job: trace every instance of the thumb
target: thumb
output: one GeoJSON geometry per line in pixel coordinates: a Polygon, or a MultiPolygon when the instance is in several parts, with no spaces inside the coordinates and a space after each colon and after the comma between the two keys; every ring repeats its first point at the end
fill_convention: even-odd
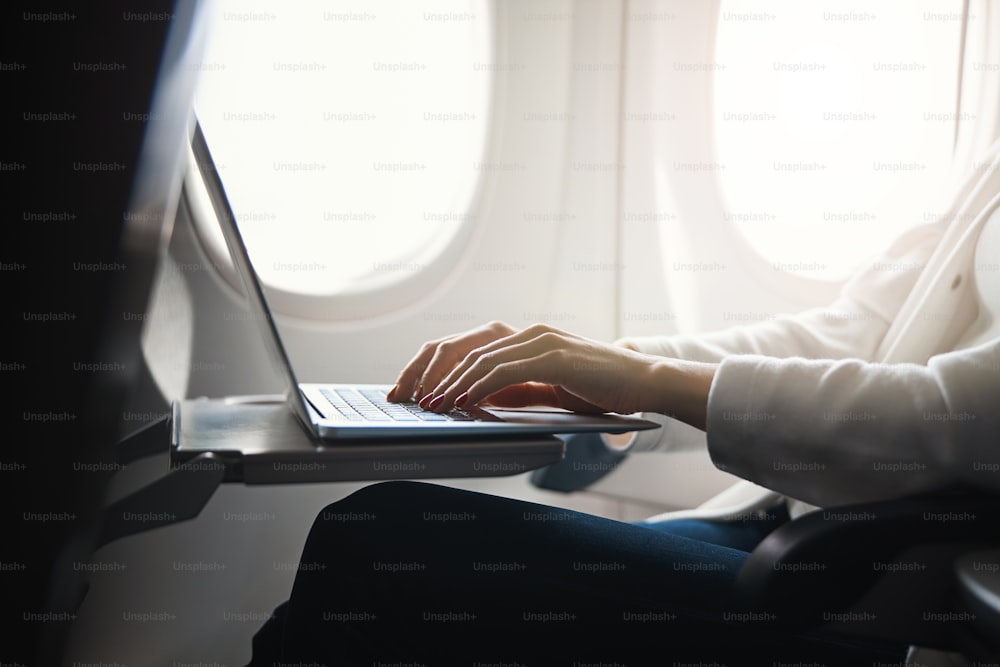
{"type": "Polygon", "coordinates": [[[487,397],[486,402],[495,407],[503,408],[538,407],[553,407],[581,413],[603,413],[605,410],[561,388],[549,384],[533,382],[528,382],[507,387],[487,397]]]}
{"type": "Polygon", "coordinates": [[[528,382],[509,386],[494,393],[486,398],[485,402],[496,407],[505,407],[509,408],[534,406],[557,407],[563,407],[553,386],[541,383],[528,382]]]}

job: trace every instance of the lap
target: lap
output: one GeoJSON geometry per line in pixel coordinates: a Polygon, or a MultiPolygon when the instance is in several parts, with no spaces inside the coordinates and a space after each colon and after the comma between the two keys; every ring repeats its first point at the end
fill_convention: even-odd
{"type": "Polygon", "coordinates": [[[669,660],[745,660],[756,651],[764,651],[771,661],[779,652],[787,658],[804,659],[811,650],[826,656],[842,651],[857,657],[857,648],[815,637],[776,637],[739,615],[731,594],[735,576],[748,555],[747,551],[657,529],[615,521],[568,510],[425,483],[395,482],[371,485],[321,511],[309,533],[290,600],[279,621],[282,660],[329,660],[336,655],[342,664],[371,664],[374,659],[438,664],[445,655],[465,661],[529,663],[542,656],[548,664],[617,660],[654,651],[669,660]]]}
{"type": "Polygon", "coordinates": [[[748,514],[741,519],[724,521],[689,519],[669,519],[652,522],[642,521],[636,524],[647,528],[694,539],[704,542],[750,552],[773,530],[790,519],[787,504],[781,503],[764,512],[748,514]]]}

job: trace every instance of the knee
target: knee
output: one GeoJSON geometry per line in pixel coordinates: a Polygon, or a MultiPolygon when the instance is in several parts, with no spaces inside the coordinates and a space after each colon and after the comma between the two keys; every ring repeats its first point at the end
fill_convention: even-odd
{"type": "Polygon", "coordinates": [[[421,503],[425,499],[440,494],[444,487],[429,483],[404,480],[394,480],[370,484],[326,506],[317,516],[316,523],[361,521],[375,518],[380,514],[386,517],[403,508],[409,508],[421,503]]]}
{"type": "Polygon", "coordinates": [[[394,539],[410,532],[424,508],[435,505],[437,500],[457,490],[430,483],[407,481],[387,481],[368,485],[324,507],[314,519],[306,540],[305,552],[324,554],[327,558],[332,547],[342,549],[344,544],[358,544],[376,540],[394,539]]]}

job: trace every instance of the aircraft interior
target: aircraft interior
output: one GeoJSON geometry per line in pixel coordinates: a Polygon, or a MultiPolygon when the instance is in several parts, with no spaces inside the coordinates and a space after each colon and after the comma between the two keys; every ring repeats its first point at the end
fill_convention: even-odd
{"type": "Polygon", "coordinates": [[[11,134],[0,154],[8,224],[1,258],[10,341],[3,357],[8,432],[0,465],[8,520],[1,560],[6,624],[16,640],[0,649],[0,664],[217,666],[254,664],[479,665],[995,665],[1000,655],[1000,226],[1000,8],[993,0],[337,0],[158,0],[138,9],[123,3],[64,10],[12,5],[8,27],[24,39],[0,55],[11,134]],[[304,611],[341,598],[319,621],[304,611]]]}

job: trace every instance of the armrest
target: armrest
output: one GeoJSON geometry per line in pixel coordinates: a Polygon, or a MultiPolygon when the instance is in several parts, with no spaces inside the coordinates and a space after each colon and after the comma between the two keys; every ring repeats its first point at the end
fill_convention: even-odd
{"type": "Polygon", "coordinates": [[[737,591],[746,608],[760,612],[765,620],[783,625],[861,637],[872,637],[949,650],[956,648],[956,625],[968,625],[970,618],[957,594],[954,560],[961,554],[986,545],[1000,543],[1000,496],[954,494],[916,497],[832,508],[811,513],[778,528],[754,550],[737,577],[737,591]]]}
{"type": "Polygon", "coordinates": [[[973,617],[971,627],[963,636],[963,645],[967,652],[983,661],[992,660],[1000,656],[1000,549],[995,548],[963,554],[956,563],[956,572],[958,579],[959,593],[973,617]]]}

